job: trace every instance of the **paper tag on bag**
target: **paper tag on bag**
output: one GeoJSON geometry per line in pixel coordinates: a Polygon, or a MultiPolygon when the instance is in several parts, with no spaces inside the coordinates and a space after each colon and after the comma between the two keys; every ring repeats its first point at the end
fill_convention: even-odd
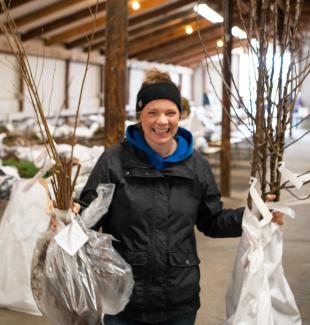
{"type": "Polygon", "coordinates": [[[73,219],[71,223],[69,224],[63,229],[55,236],[55,239],[59,246],[63,248],[68,254],[72,256],[76,254],[79,249],[88,241],[88,238],[78,223],[73,219]]]}

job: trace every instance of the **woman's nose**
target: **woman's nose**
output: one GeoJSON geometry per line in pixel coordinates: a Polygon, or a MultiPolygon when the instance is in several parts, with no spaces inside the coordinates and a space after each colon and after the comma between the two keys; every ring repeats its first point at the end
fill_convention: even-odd
{"type": "Polygon", "coordinates": [[[167,116],[164,114],[160,114],[157,122],[161,124],[166,124],[168,121],[167,116]]]}

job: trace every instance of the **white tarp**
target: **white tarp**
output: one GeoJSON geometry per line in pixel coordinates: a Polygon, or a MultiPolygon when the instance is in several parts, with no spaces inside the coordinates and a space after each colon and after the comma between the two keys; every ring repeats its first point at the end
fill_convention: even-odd
{"type": "MultiPolygon", "coordinates": [[[[301,325],[301,320],[300,315],[292,292],[285,277],[282,265],[283,237],[281,226],[271,222],[272,216],[268,208],[273,204],[267,206],[260,197],[255,188],[256,180],[254,179],[251,184],[250,193],[256,208],[263,217],[260,221],[255,214],[247,208],[244,213],[242,226],[243,232],[240,242],[232,278],[232,283],[227,294],[227,320],[223,323],[227,325],[301,325]]],[[[294,217],[292,210],[288,208],[278,207],[274,204],[274,208],[294,217]]]]}
{"type": "Polygon", "coordinates": [[[0,224],[0,281],[1,285],[0,290],[0,306],[10,309],[33,314],[40,315],[33,297],[30,285],[31,273],[31,261],[36,242],[39,236],[45,232],[50,222],[50,218],[47,214],[47,209],[48,199],[46,190],[40,183],[36,182],[28,191],[24,191],[25,186],[29,187],[30,180],[17,180],[12,189],[11,195],[0,224]]]}

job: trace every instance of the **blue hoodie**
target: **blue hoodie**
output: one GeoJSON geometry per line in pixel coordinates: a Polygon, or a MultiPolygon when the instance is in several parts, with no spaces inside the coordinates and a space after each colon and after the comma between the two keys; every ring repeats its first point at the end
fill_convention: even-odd
{"type": "Polygon", "coordinates": [[[193,151],[193,141],[192,134],[184,128],[179,127],[175,138],[177,142],[177,147],[175,151],[171,155],[167,157],[162,157],[149,146],[145,140],[143,134],[142,130],[135,124],[127,127],[126,134],[127,142],[135,146],[146,153],[149,161],[154,168],[160,171],[168,167],[170,163],[176,163],[185,160],[191,156],[193,151]]]}

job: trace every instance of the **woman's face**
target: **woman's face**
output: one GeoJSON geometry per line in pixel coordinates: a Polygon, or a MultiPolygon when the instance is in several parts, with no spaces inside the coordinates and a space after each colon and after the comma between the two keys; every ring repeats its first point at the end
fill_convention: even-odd
{"type": "Polygon", "coordinates": [[[145,105],[140,114],[140,119],[145,138],[148,144],[152,147],[157,148],[161,146],[168,146],[173,144],[173,139],[177,132],[180,115],[177,105],[173,102],[169,100],[165,99],[158,99],[152,101],[145,105]]]}

